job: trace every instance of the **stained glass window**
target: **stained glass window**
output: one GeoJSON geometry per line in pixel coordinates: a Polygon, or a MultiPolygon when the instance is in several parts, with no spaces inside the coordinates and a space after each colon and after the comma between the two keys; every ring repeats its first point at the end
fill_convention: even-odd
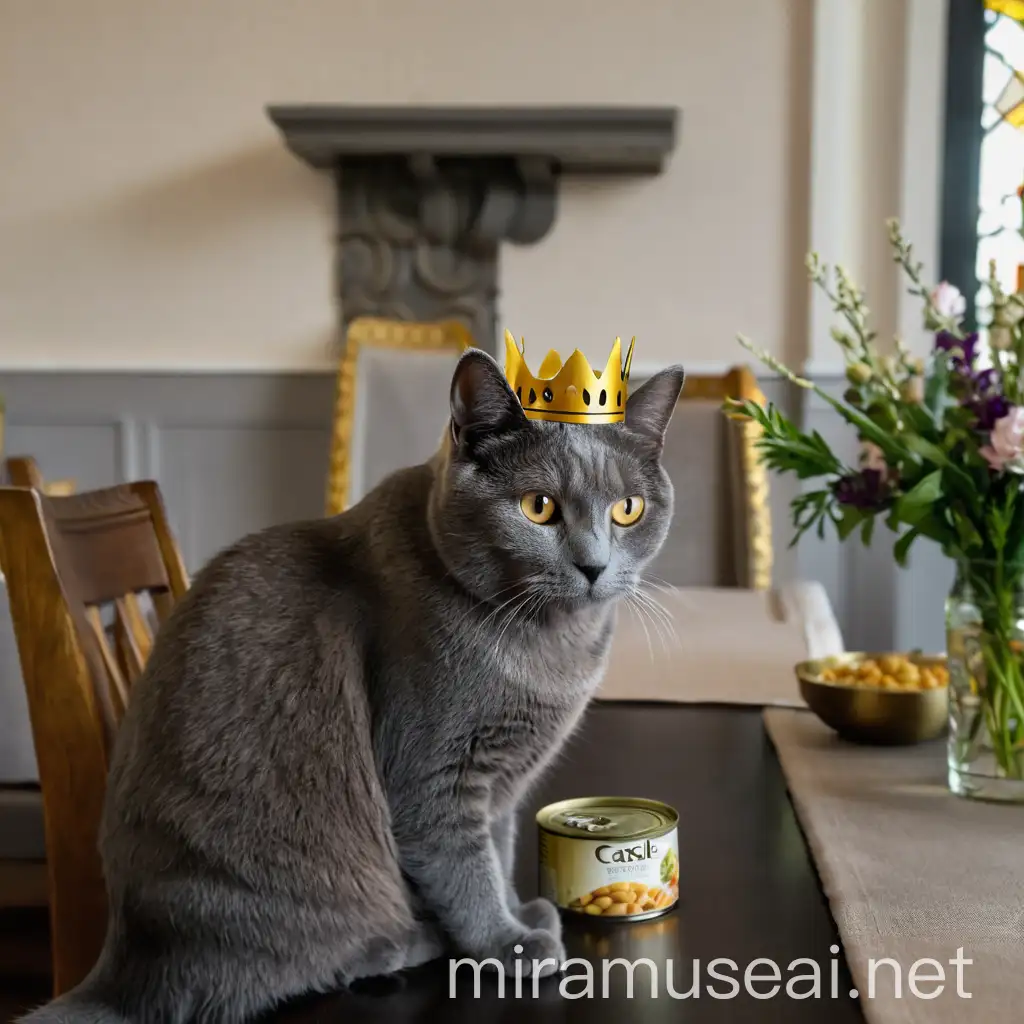
{"type": "MultiPolygon", "coordinates": [[[[988,280],[990,264],[994,263],[997,277],[1006,291],[1016,291],[1018,267],[1024,264],[1021,187],[1024,182],[1024,0],[986,0],[982,97],[983,101],[979,186],[978,246],[976,257],[976,272],[979,283],[988,280]]],[[[979,322],[985,323],[988,289],[981,285],[977,297],[979,322]]]]}

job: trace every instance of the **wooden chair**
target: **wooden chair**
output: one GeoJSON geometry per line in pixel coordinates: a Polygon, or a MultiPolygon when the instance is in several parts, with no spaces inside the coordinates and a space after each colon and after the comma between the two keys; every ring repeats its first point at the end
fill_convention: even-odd
{"type": "Polygon", "coordinates": [[[58,994],[74,986],[89,971],[102,945],[106,926],[106,900],[97,840],[111,747],[133,683],[144,666],[154,638],[143,605],[149,600],[158,621],[163,621],[188,587],[188,579],[155,482],[141,482],[65,497],[48,497],[28,488],[0,488],[0,566],[5,574],[39,770],[46,844],[54,990],[58,994]]]}
{"type": "Polygon", "coordinates": [[[353,321],[347,333],[345,351],[339,367],[326,502],[327,515],[336,515],[355,502],[387,475],[400,468],[425,461],[435,451],[448,417],[450,381],[459,355],[473,344],[469,330],[460,322],[416,323],[366,317],[353,321]]]}
{"type": "MultiPolygon", "coordinates": [[[[25,696],[10,627],[6,593],[0,613],[4,633],[0,638],[4,674],[0,679],[0,869],[0,974],[5,979],[44,979],[52,974],[52,962],[48,924],[49,896],[46,871],[41,799],[35,755],[31,740],[25,696]]],[[[30,456],[9,456],[0,466],[0,480],[18,487],[33,488],[49,495],[70,494],[75,490],[74,480],[45,481],[36,461],[30,456]]]]}
{"type": "MultiPolygon", "coordinates": [[[[34,754],[27,728],[27,710],[19,671],[6,673],[0,684],[6,687],[0,695],[0,743],[5,745],[4,767],[0,772],[0,823],[5,826],[0,834],[0,908],[47,908],[48,897],[43,859],[42,822],[34,754]],[[15,782],[10,781],[10,771],[14,772],[15,782]]],[[[70,480],[45,481],[37,463],[31,456],[9,456],[2,464],[2,478],[12,486],[35,489],[52,497],[74,493],[75,483],[70,480]]],[[[11,668],[8,658],[15,653],[4,648],[5,671],[11,668]]],[[[0,614],[8,615],[6,595],[0,614]]],[[[13,642],[13,637],[5,632],[3,643],[13,642]]]]}
{"type": "MultiPolygon", "coordinates": [[[[676,487],[677,510],[670,538],[652,572],[676,586],[723,586],[766,590],[771,586],[773,558],[768,475],[756,452],[757,425],[727,419],[720,408],[726,397],[764,399],[749,368],[737,365],[721,376],[689,376],[666,440],[665,465],[676,487]]],[[[447,417],[451,374],[458,357],[473,341],[466,327],[455,321],[427,324],[361,317],[351,324],[339,371],[325,512],[333,516],[353,504],[386,475],[403,466],[419,463],[434,454],[447,417]]]]}
{"type": "Polygon", "coordinates": [[[667,434],[663,462],[675,486],[676,508],[666,545],[652,567],[651,578],[660,577],[650,589],[647,612],[626,605],[617,624],[610,660],[598,697],[605,700],[717,702],[737,693],[735,679],[752,679],[746,700],[755,705],[775,686],[774,697],[788,694],[794,661],[841,653],[845,645],[827,594],[820,582],[797,579],[774,581],[768,474],[756,447],[760,427],[727,417],[722,410],[726,397],[765,402],[751,370],[739,365],[720,376],[689,376],[667,434]]]}

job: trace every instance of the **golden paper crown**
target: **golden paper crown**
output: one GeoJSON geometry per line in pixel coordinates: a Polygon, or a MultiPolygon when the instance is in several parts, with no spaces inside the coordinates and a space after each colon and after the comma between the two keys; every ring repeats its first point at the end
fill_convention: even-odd
{"type": "Polygon", "coordinates": [[[621,361],[621,338],[616,338],[604,369],[600,371],[594,371],[581,351],[575,349],[564,364],[557,352],[551,349],[540,366],[538,377],[532,374],[525,361],[525,338],[520,349],[510,331],[506,331],[506,378],[522,404],[526,415],[530,419],[583,424],[598,424],[624,422],[628,383],[635,336],[630,342],[624,365],[621,361]]]}

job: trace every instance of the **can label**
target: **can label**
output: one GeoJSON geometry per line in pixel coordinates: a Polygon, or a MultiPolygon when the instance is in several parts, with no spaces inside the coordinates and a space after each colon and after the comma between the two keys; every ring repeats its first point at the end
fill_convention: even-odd
{"type": "Polygon", "coordinates": [[[677,831],[674,827],[663,835],[636,840],[601,838],[592,834],[578,838],[560,835],[540,829],[540,885],[542,894],[558,906],[569,911],[610,918],[642,919],[665,912],[677,903],[679,877],[677,831]]]}

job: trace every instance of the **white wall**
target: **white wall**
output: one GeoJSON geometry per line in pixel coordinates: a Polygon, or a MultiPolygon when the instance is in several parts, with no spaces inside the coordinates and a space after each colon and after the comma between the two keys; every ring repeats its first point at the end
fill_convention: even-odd
{"type": "Polygon", "coordinates": [[[683,109],[680,145],[664,177],[640,183],[575,183],[565,188],[554,233],[536,247],[504,250],[501,323],[541,344],[596,346],[601,356],[614,334],[638,335],[637,361],[723,365],[742,356],[733,338],[741,330],[788,359],[799,360],[806,350],[806,297],[801,258],[807,246],[811,0],[559,0],[488,3],[470,0],[0,0],[0,368],[301,370],[327,367],[335,326],[331,295],[332,200],[327,181],[288,156],[262,110],[267,102],[665,104],[683,109]]]}

